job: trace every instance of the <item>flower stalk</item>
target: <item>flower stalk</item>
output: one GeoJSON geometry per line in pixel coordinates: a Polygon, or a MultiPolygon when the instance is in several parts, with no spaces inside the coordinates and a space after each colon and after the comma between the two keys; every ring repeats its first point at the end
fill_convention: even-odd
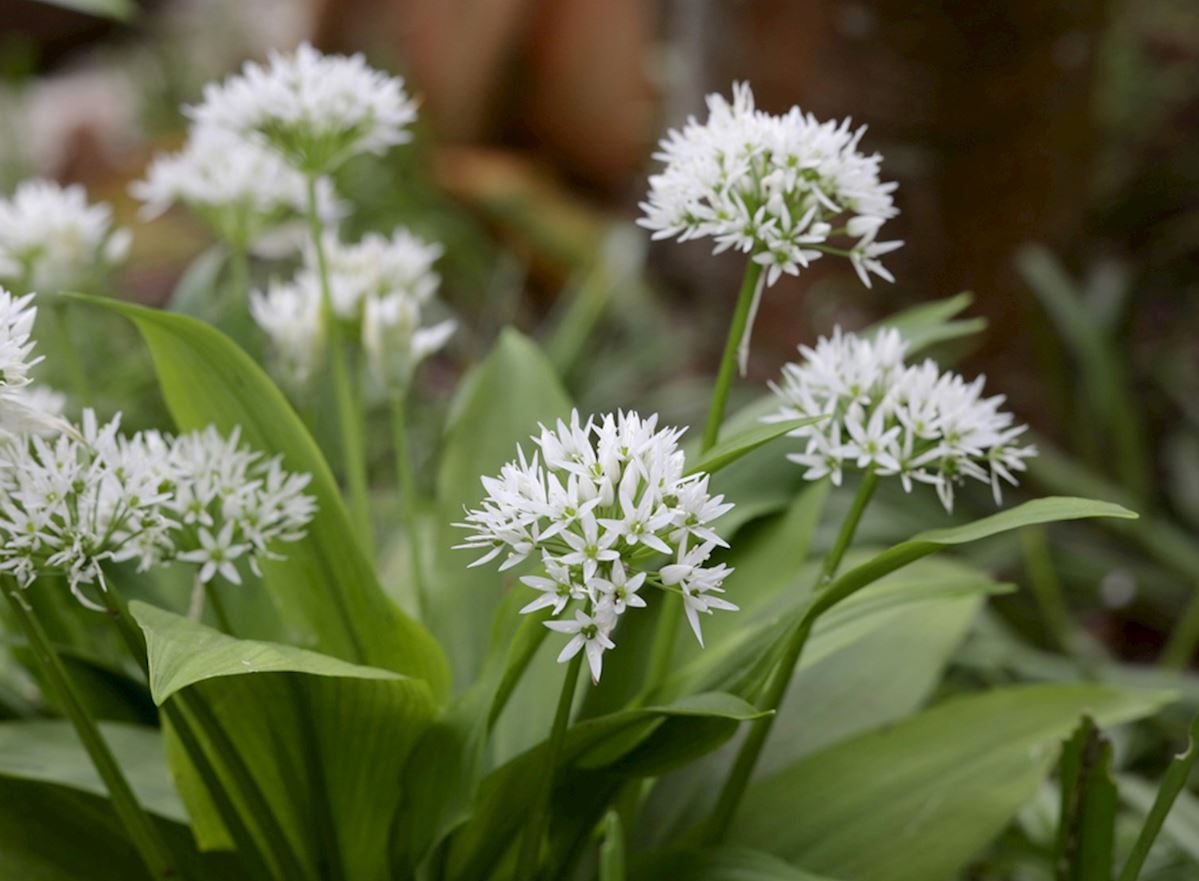
{"type": "Polygon", "coordinates": [[[568,666],[559,699],[548,745],[541,785],[526,827],[518,858],[514,881],[523,881],[534,878],[546,826],[549,804],[568,725],[583,657],[581,652],[574,655],[568,666]]]}
{"type": "Polygon", "coordinates": [[[347,483],[350,509],[366,552],[373,557],[373,542],[363,441],[359,415],[337,317],[334,311],[323,239],[323,228],[317,204],[317,176],[311,174],[308,179],[308,214],[312,244],[316,258],[322,297],[321,312],[326,334],[335,400],[341,437],[343,467],[347,483]]]}
{"type": "Polygon", "coordinates": [[[181,875],[167,845],[155,823],[138,802],[127,779],[94,720],[71,681],[59,657],[21,593],[21,589],[13,579],[5,577],[1,588],[15,619],[25,635],[30,650],[59,699],[60,705],[72,724],[107,791],[114,809],[138,854],[154,879],[179,879],[181,875]]]}
{"type": "Polygon", "coordinates": [[[727,402],[737,365],[738,353],[745,335],[748,331],[749,320],[758,286],[764,267],[751,258],[746,267],[713,391],[701,446],[701,453],[706,452],[716,444],[724,418],[727,402]]]}
{"type": "Polygon", "coordinates": [[[419,522],[419,503],[414,478],[408,434],[407,407],[407,394],[401,390],[392,397],[393,434],[397,476],[403,509],[404,522],[408,540],[412,585],[418,613],[422,610],[425,599],[424,569],[419,522]]]}
{"type": "MultiPolygon", "coordinates": [[[[789,634],[784,654],[773,674],[759,708],[770,713],[754,722],[719,795],[717,803],[707,823],[707,831],[713,844],[721,842],[726,836],[790,685],[818,615],[809,613],[802,617],[789,634]]],[[[831,583],[854,536],[875,489],[878,477],[871,471],[864,475],[849,511],[832,546],[823,560],[814,590],[821,590],[831,583]]]]}

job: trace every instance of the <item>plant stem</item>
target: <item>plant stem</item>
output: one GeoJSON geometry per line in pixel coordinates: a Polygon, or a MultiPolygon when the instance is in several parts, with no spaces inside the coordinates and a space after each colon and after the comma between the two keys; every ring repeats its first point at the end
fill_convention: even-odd
{"type": "Polygon", "coordinates": [[[393,430],[397,475],[403,508],[403,514],[408,541],[412,583],[418,617],[423,607],[425,596],[424,568],[419,521],[419,508],[408,438],[407,397],[405,392],[399,392],[392,397],[393,430]]]}
{"type": "Polygon", "coordinates": [[[1185,670],[1199,645],[1199,588],[1196,589],[1192,597],[1170,635],[1160,654],[1158,663],[1165,668],[1180,671],[1185,670]]]}
{"type": "Polygon", "coordinates": [[[764,267],[751,258],[746,269],[730,326],[725,348],[714,387],[701,447],[701,454],[713,447],[718,439],[736,366],[738,348],[747,329],[748,320],[759,279],[764,267]]]}
{"type": "Polygon", "coordinates": [[[344,349],[339,321],[334,311],[323,239],[323,231],[316,200],[316,177],[309,176],[308,181],[308,214],[312,244],[316,257],[322,296],[322,320],[325,327],[338,421],[341,434],[342,458],[348,490],[350,511],[359,532],[364,550],[373,559],[373,541],[362,430],[344,349]]]}
{"type": "Polygon", "coordinates": [[[87,371],[73,337],[64,304],[56,300],[51,303],[49,311],[53,315],[59,340],[60,353],[69,375],[72,391],[76,400],[76,405],[82,408],[92,404],[91,384],[87,371]]]}
{"type": "Polygon", "coordinates": [[[1068,606],[1065,601],[1061,583],[1054,568],[1043,527],[1027,527],[1020,530],[1020,535],[1026,572],[1045,626],[1060,651],[1067,656],[1075,655],[1076,644],[1073,626],[1068,606]]]}
{"type": "MultiPolygon", "coordinates": [[[[771,679],[759,708],[772,714],[754,721],[721,791],[716,805],[708,821],[707,829],[711,844],[716,844],[724,839],[753,773],[790,685],[817,616],[806,613],[790,633],[784,654],[771,679]]],[[[877,483],[877,475],[868,471],[863,477],[850,509],[833,545],[824,558],[814,591],[822,589],[831,582],[856,531],[877,483]]]]}
{"type": "Polygon", "coordinates": [[[250,269],[249,256],[245,245],[241,243],[231,243],[229,247],[229,266],[230,294],[235,311],[248,309],[250,285],[250,269]]]}
{"type": "Polygon", "coordinates": [[[138,802],[129,783],[91,715],[75,688],[59,658],[14,581],[6,577],[2,588],[17,621],[25,634],[31,652],[41,667],[107,790],[114,809],[139,855],[154,879],[178,879],[180,874],[158,827],[138,802]]]}
{"type": "Polygon", "coordinates": [[[546,755],[541,774],[542,781],[526,826],[515,873],[513,877],[514,881],[531,881],[536,875],[536,867],[545,831],[549,804],[552,794],[556,768],[564,742],[583,658],[586,650],[580,650],[569,663],[556,711],[546,755]]]}

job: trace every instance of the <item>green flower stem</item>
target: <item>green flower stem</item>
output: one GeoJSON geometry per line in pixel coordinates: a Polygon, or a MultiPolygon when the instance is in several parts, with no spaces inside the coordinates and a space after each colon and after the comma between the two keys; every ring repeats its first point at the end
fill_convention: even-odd
{"type": "Polygon", "coordinates": [[[393,428],[397,475],[403,508],[403,514],[408,541],[412,583],[418,615],[423,608],[426,594],[425,590],[423,556],[419,523],[419,507],[411,456],[408,440],[407,397],[404,391],[393,396],[392,401],[393,428]]]}
{"type": "Polygon", "coordinates": [[[1061,583],[1054,566],[1043,527],[1025,527],[1019,531],[1026,573],[1045,626],[1060,651],[1068,657],[1076,654],[1077,642],[1069,608],[1065,600],[1061,583]]]}
{"type": "Polygon", "coordinates": [[[53,316],[59,341],[59,352],[69,375],[69,380],[76,404],[82,408],[92,404],[92,395],[91,384],[87,370],[72,334],[65,304],[56,299],[49,305],[49,311],[53,316]]]}
{"type": "Polygon", "coordinates": [[[712,448],[718,440],[736,367],[738,349],[747,330],[748,320],[758,282],[765,267],[750,258],[744,276],[730,327],[722,360],[718,371],[701,446],[701,454],[712,448]]]}
{"type": "Polygon", "coordinates": [[[1168,669],[1181,671],[1186,669],[1199,646],[1199,588],[1197,588],[1179,620],[1175,625],[1160,654],[1158,661],[1160,665],[1168,669]]]}
{"type": "MultiPolygon", "coordinates": [[[[720,843],[726,835],[744,794],[789,687],[809,636],[818,617],[817,608],[804,615],[790,633],[782,660],[775,669],[759,707],[772,713],[753,723],[721,791],[716,805],[708,821],[707,828],[710,844],[720,843]]],[[[831,582],[854,535],[875,488],[877,477],[872,471],[864,475],[850,510],[840,529],[834,544],[826,555],[814,590],[820,590],[831,582]]]]}
{"type": "Polygon", "coordinates": [[[230,291],[235,309],[244,311],[248,308],[251,283],[249,255],[244,243],[238,242],[229,244],[229,269],[230,291]]]}
{"type": "MultiPolygon", "coordinates": [[[[248,767],[209,706],[197,692],[180,691],[162,704],[162,709],[181,741],[241,854],[258,866],[266,863],[256,839],[244,823],[243,816],[226,791],[226,783],[210,759],[195,731],[201,731],[214,754],[219,757],[233,789],[239,793],[249,816],[254,817],[280,871],[270,874],[278,879],[316,881],[304,867],[248,767]]],[[[102,592],[106,608],[128,650],[149,680],[149,668],[145,641],[140,629],[129,613],[123,598],[116,590],[111,588],[102,592]]]]}
{"type": "Polygon", "coordinates": [[[520,849],[514,881],[529,881],[536,877],[536,868],[546,827],[548,811],[557,766],[564,742],[585,649],[581,649],[569,663],[556,711],[547,751],[541,773],[541,784],[528,820],[520,849]]]}
{"type": "Polygon", "coordinates": [[[138,802],[129,783],[91,715],[76,690],[59,658],[14,581],[5,577],[2,589],[16,620],[26,636],[30,650],[58,697],[63,710],[72,724],[108,792],[114,809],[135,848],[154,879],[179,879],[181,874],[158,827],[138,802]]]}
{"type": "Polygon", "coordinates": [[[323,230],[317,207],[316,194],[316,177],[310,176],[308,180],[308,214],[312,243],[317,260],[322,296],[322,319],[326,332],[336,407],[341,435],[342,459],[348,488],[350,512],[359,532],[364,550],[373,559],[373,533],[370,515],[367,478],[361,420],[350,376],[339,323],[333,309],[327,263],[322,235],[323,230]]]}

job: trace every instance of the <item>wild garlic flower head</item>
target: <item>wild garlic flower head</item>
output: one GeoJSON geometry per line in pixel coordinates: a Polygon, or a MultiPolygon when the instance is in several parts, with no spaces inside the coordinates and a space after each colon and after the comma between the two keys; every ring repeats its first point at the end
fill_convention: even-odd
{"type": "MultiPolygon", "coordinates": [[[[250,247],[283,224],[303,218],[307,210],[307,184],[304,176],[273,150],[226,129],[209,126],[194,126],[183,149],[177,153],[157,156],[148,167],[145,179],[131,185],[131,194],[144,203],[141,213],[148,220],[158,216],[175,203],[185,204],[226,241],[240,248],[250,247]]],[[[317,187],[318,212],[333,221],[340,209],[329,180],[321,177],[317,187]]]]}
{"type": "Polygon", "coordinates": [[[124,259],[128,252],[131,240],[129,230],[113,227],[111,207],[104,203],[89,204],[85,190],[77,184],[64,187],[54,182],[35,179],[22,182],[11,197],[0,200],[0,276],[10,283],[23,285],[27,290],[58,290],[86,285],[124,259]]]}
{"type": "Polygon", "coordinates": [[[34,294],[17,297],[0,287],[0,437],[59,430],[67,424],[60,418],[66,402],[61,394],[31,384],[30,371],[42,358],[33,356],[35,343],[31,337],[37,309],[33,304],[34,294]]]}
{"type": "Polygon", "coordinates": [[[289,54],[272,53],[266,65],[247,61],[241,73],[205,87],[202,102],[185,111],[199,125],[220,127],[255,138],[271,147],[307,176],[326,174],[350,157],[362,153],[379,153],[410,138],[407,130],[416,117],[415,105],[405,91],[402,78],[390,76],[368,66],[362,56],[325,55],[305,43],[289,54]]]}
{"type": "MultiPolygon", "coordinates": [[[[333,312],[349,338],[359,340],[366,354],[368,368],[377,387],[390,391],[403,391],[419,363],[443,347],[457,327],[451,319],[425,327],[423,314],[434,298],[441,280],[433,265],[441,254],[441,246],[426,241],[404,229],[396,229],[390,237],[372,233],[355,243],[343,243],[330,234],[323,241],[333,312]]],[[[316,256],[309,247],[304,265],[290,284],[273,283],[265,294],[254,293],[250,304],[253,316],[270,338],[285,376],[301,385],[321,361],[323,336],[320,275],[316,256]]]]}
{"type": "Polygon", "coordinates": [[[50,439],[34,436],[0,447],[0,570],[13,574],[24,587],[44,573],[63,573],[73,594],[90,608],[100,608],[82,589],[95,583],[105,590],[104,565],[135,560],[141,570],[181,561],[200,564],[199,578],[204,582],[219,574],[238,583],[237,562],[244,557],[255,570],[258,560],[277,556],[272,543],[298,540],[315,509],[314,501],[301,493],[309,478],[284,472],[278,460],[267,460],[241,446],[236,432],[226,441],[213,430],[175,438],[152,431],[126,436],[119,433],[120,416],[103,426],[88,409],[78,430],[50,439]]]}
{"type": "Polygon", "coordinates": [[[242,583],[238,563],[244,560],[255,574],[260,574],[260,561],[284,558],[273,548],[279,543],[300,540],[316,510],[315,499],[303,493],[311,475],[290,473],[283,469],[281,457],[268,458],[242,444],[237,428],[226,438],[211,426],[203,431],[180,436],[171,443],[168,455],[173,494],[163,503],[175,525],[172,534],[176,560],[200,564],[198,579],[205,584],[218,575],[235,584],[242,583]]]}
{"type": "Polygon", "coordinates": [[[681,130],[670,130],[654,157],[667,165],[662,172],[649,177],[649,191],[639,223],[654,232],[654,238],[713,238],[716,253],[735,247],[766,268],[765,283],[772,286],[783,273],[795,275],[825,254],[847,255],[863,283],[870,287],[870,274],[894,281],[878,258],[902,245],[902,241],[875,241],[884,222],[897,214],[892,195],[897,185],[880,179],[881,155],[860,153],[859,147],[865,128],[851,129],[849,120],[823,122],[795,107],[780,117],[757,110],[749,84],[735,83],[731,102],[719,94],[708,95],[708,119],[702,123],[691,117],[681,130]]]}
{"type": "Polygon", "coordinates": [[[559,419],[555,428],[544,427],[532,439],[537,449],[531,459],[518,447],[518,459],[505,465],[498,476],[481,478],[488,496],[456,526],[470,531],[466,541],[457,547],[486,551],[472,566],[477,566],[504,555],[501,572],[532,556],[540,561],[542,573],[520,579],[538,595],[520,611],[552,610],[546,627],[571,637],[557,659],[562,663],[584,650],[594,681],[601,677],[603,652],[614,647],[613,633],[627,610],[645,607],[644,586],[681,593],[687,620],[702,646],[699,615],[737,607],[723,598],[723,582],[732,571],[725,564],[707,565],[714,548],[727,546],[710,525],[734,506],[708,491],[708,474],[686,472],[685,454],[677,445],[683,430],[657,427],[657,415],[644,418],[633,412],[591,417],[583,424],[575,411],[568,425],[559,419]]]}
{"type": "Polygon", "coordinates": [[[906,344],[896,329],[883,330],[871,338],[843,332],[838,328],[830,338],[821,338],[815,347],[800,346],[801,362],[785,365],[780,383],[770,385],[783,404],[767,421],[823,416],[829,417],[791,432],[790,436],[806,439],[805,451],[787,457],[805,468],[804,477],[813,481],[827,476],[839,486],[845,469],[870,470],[881,476],[898,476],[905,491],[911,492],[913,481],[933,485],[946,510],[952,510],[955,487],[969,477],[991,485],[996,504],[1001,503],[1001,481],[1017,485],[1016,473],[1026,470],[1026,459],[1037,454],[1034,446],[1019,443],[1028,426],[1016,424],[1012,415],[1002,410],[1003,396],[983,397],[984,377],[968,382],[953,371],[942,371],[931,359],[915,365],[905,365],[906,344]]]}

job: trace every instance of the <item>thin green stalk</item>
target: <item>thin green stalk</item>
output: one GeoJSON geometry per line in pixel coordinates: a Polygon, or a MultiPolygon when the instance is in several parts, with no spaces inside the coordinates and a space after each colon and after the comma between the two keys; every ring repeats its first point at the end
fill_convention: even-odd
{"type": "Polygon", "coordinates": [[[1159,664],[1167,669],[1183,671],[1195,655],[1199,642],[1199,589],[1196,589],[1183,614],[1174,627],[1159,657],[1159,664]]]}
{"type": "Polygon", "coordinates": [[[634,707],[643,705],[665,680],[670,671],[680,623],[682,607],[681,595],[671,590],[663,597],[653,640],[651,654],[642,688],[633,702],[634,707]]]}
{"type": "MultiPolygon", "coordinates": [[[[710,844],[719,843],[726,836],[785,697],[818,614],[805,614],[790,634],[783,657],[775,669],[759,708],[771,713],[753,723],[724,784],[707,825],[710,844]]],[[[814,590],[822,589],[832,581],[851,542],[877,483],[877,475],[868,471],[863,477],[850,509],[832,546],[825,557],[814,590]]]]}
{"type": "Polygon", "coordinates": [[[241,243],[229,243],[229,274],[230,286],[229,290],[234,308],[234,312],[247,310],[251,285],[249,256],[245,245],[241,243]]]}
{"type": "Polygon", "coordinates": [[[300,719],[297,733],[301,740],[301,748],[307,777],[314,795],[315,835],[323,855],[321,877],[327,881],[343,881],[346,877],[336,818],[333,813],[320,742],[314,721],[315,715],[305,684],[296,677],[291,677],[292,690],[299,712],[300,719]]]}
{"type": "Polygon", "coordinates": [[[580,650],[569,663],[556,711],[547,751],[541,773],[541,784],[527,823],[518,858],[514,881],[531,881],[536,875],[536,868],[546,827],[549,803],[551,798],[556,769],[564,742],[585,649],[580,650]]]}
{"type": "Polygon", "coordinates": [[[90,405],[92,398],[91,382],[72,333],[64,304],[56,300],[51,303],[49,310],[54,319],[59,340],[59,353],[69,375],[69,381],[78,406],[83,407],[90,405]]]}
{"type": "Polygon", "coordinates": [[[229,635],[235,635],[233,626],[217,587],[217,583],[214,579],[206,588],[209,601],[220,630],[229,635]]]}
{"type": "Polygon", "coordinates": [[[105,786],[114,809],[136,850],[152,876],[157,879],[177,879],[182,876],[158,827],[138,802],[129,783],[91,715],[72,683],[63,665],[13,580],[5,578],[2,590],[19,625],[23,630],[32,654],[42,669],[105,786]]]}
{"type": "Polygon", "coordinates": [[[1060,651],[1069,656],[1075,654],[1074,628],[1068,606],[1065,601],[1061,584],[1054,567],[1045,536],[1044,528],[1037,527],[1027,527],[1020,530],[1022,549],[1028,579],[1045,625],[1060,651]]]}
{"type": "MultiPolygon", "coordinates": [[[[181,690],[164,703],[163,708],[182,742],[238,846],[252,846],[251,857],[260,863],[263,859],[249,830],[242,825],[242,815],[224,792],[224,784],[196,736],[192,724],[204,735],[245,804],[248,815],[254,817],[283,877],[287,879],[311,879],[311,874],[303,866],[257,782],[212,710],[200,695],[181,690]]],[[[129,612],[123,598],[116,590],[110,588],[102,593],[109,616],[115,623],[127,649],[149,679],[149,668],[144,637],[129,612]]]]}
{"type": "Polygon", "coordinates": [[[759,279],[765,268],[751,258],[746,269],[730,326],[725,348],[714,387],[701,447],[701,453],[710,449],[717,442],[724,416],[732,381],[736,370],[737,352],[747,328],[748,320],[759,279]]]}
{"type": "Polygon", "coordinates": [[[419,522],[419,506],[408,439],[407,400],[404,391],[392,396],[393,432],[397,474],[402,502],[404,522],[407,533],[412,582],[418,616],[423,607],[426,594],[425,590],[423,556],[419,522]]]}
{"type": "Polygon", "coordinates": [[[341,441],[343,463],[348,490],[350,511],[361,537],[363,548],[373,560],[374,555],[362,426],[351,381],[339,323],[333,309],[326,254],[324,248],[322,223],[317,209],[316,192],[316,177],[308,178],[308,214],[312,244],[317,261],[322,295],[322,320],[325,328],[341,441]]]}

